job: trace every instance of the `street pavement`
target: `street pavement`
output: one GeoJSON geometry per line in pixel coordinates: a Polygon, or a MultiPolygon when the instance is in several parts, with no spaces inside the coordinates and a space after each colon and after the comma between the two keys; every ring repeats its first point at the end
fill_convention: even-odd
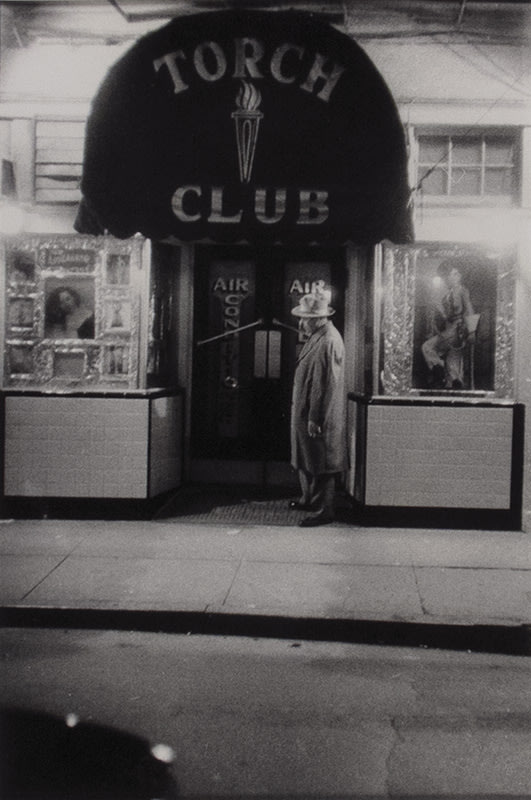
{"type": "Polygon", "coordinates": [[[0,522],[2,680],[0,702],[60,715],[75,713],[82,719],[114,726],[171,746],[175,753],[175,770],[183,797],[347,798],[351,800],[413,798],[485,800],[531,798],[531,669],[531,538],[521,532],[332,526],[312,529],[278,525],[244,525],[146,521],[4,520],[0,522]]]}
{"type": "Polygon", "coordinates": [[[173,630],[278,635],[286,625],[293,636],[295,619],[302,637],[355,640],[370,642],[371,629],[377,640],[393,644],[393,637],[407,636],[402,642],[422,644],[417,635],[422,630],[426,643],[432,646],[445,631],[461,634],[460,648],[476,649],[472,634],[482,630],[495,649],[496,631],[507,631],[517,643],[514,653],[529,648],[531,619],[531,538],[522,532],[502,531],[410,529],[348,526],[305,529],[295,526],[210,524],[148,521],[4,520],[0,524],[1,585],[0,595],[4,624],[36,624],[173,630]]]}
{"type": "MultiPolygon", "coordinates": [[[[181,798],[233,800],[406,800],[528,800],[531,796],[531,672],[528,658],[507,655],[282,639],[183,635],[121,631],[14,629],[0,631],[3,660],[0,701],[66,718],[73,713],[83,722],[112,727],[170,747],[175,756],[172,766],[181,798]]],[[[38,744],[27,764],[29,770],[36,764],[38,744]]],[[[120,793],[106,800],[132,800],[120,793]]],[[[41,795],[37,800],[59,800],[41,795]]]]}

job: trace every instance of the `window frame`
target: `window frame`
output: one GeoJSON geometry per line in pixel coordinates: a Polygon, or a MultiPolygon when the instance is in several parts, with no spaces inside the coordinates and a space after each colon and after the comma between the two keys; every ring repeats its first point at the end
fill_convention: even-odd
{"type": "Polygon", "coordinates": [[[414,162],[413,167],[414,185],[424,204],[433,206],[516,207],[521,205],[522,184],[521,179],[521,163],[522,141],[521,128],[517,126],[477,127],[469,128],[454,126],[416,126],[414,132],[414,162]],[[452,194],[452,170],[458,169],[461,165],[453,163],[453,153],[457,139],[472,140],[481,146],[481,162],[462,165],[472,170],[477,169],[479,173],[480,194],[452,194]],[[437,138],[446,140],[447,151],[444,160],[440,161],[441,166],[447,167],[446,192],[439,194],[422,191],[421,179],[426,179],[426,174],[437,162],[429,164],[420,160],[421,138],[433,140],[437,138]],[[509,194],[484,194],[486,171],[497,169],[501,170],[512,169],[513,183],[513,191],[509,194]],[[513,147],[512,163],[503,165],[489,164],[487,160],[488,138],[505,138],[513,147]]]}

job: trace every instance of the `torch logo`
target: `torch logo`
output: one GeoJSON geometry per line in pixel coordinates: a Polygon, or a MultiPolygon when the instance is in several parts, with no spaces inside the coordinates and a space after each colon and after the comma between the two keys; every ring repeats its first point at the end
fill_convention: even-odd
{"type": "Polygon", "coordinates": [[[259,109],[262,97],[260,91],[252,84],[247,81],[242,81],[242,85],[236,97],[236,109],[231,115],[235,122],[240,178],[241,183],[249,183],[254,159],[259,127],[263,114],[259,109]]]}

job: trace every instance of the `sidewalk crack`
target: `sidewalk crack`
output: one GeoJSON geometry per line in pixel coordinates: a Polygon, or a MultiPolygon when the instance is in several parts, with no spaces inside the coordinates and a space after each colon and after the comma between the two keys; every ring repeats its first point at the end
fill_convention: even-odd
{"type": "Polygon", "coordinates": [[[222,602],[222,606],[225,606],[226,602],[228,598],[241,569],[243,562],[243,557],[239,561],[236,569],[232,579],[225,595],[222,602]]]}
{"type": "Polygon", "coordinates": [[[417,571],[417,566],[412,566],[414,575],[415,585],[417,592],[419,604],[422,612],[423,616],[429,616],[427,608],[425,606],[420,589],[417,571]]]}
{"type": "Polygon", "coordinates": [[[30,589],[19,599],[23,601],[28,598],[28,596],[55,572],[69,557],[72,553],[68,553],[45,575],[30,589]]]}

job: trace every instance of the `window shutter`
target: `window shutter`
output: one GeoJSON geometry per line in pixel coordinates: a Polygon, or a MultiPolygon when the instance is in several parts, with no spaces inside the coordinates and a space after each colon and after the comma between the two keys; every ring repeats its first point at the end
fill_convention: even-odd
{"type": "Polygon", "coordinates": [[[39,120],[36,125],[35,180],[35,202],[40,203],[78,203],[81,196],[79,187],[82,173],[85,122],[73,121],[49,121],[39,120]]]}

